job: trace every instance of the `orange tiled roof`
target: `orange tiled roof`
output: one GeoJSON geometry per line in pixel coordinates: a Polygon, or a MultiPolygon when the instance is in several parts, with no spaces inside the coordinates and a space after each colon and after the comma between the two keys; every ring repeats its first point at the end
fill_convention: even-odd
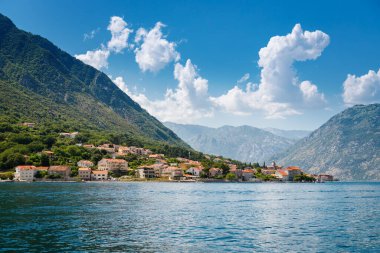
{"type": "Polygon", "coordinates": [[[37,170],[48,170],[49,168],[50,167],[40,166],[35,168],[37,170]]]}
{"type": "Polygon", "coordinates": [[[251,169],[245,169],[244,168],[243,173],[252,173],[255,172],[251,169]]]}
{"type": "Polygon", "coordinates": [[[30,165],[23,165],[15,167],[19,169],[22,170],[33,170],[37,167],[30,165]]]}
{"type": "Polygon", "coordinates": [[[108,175],[108,171],[104,170],[104,171],[95,170],[91,172],[96,175],[102,175],[100,174],[107,175],[108,175]]]}
{"type": "Polygon", "coordinates": [[[287,176],[289,174],[284,170],[277,170],[277,172],[283,176],[287,176]]]}
{"type": "Polygon", "coordinates": [[[89,168],[79,168],[78,171],[91,171],[91,169],[89,168]]]}
{"type": "Polygon", "coordinates": [[[287,170],[301,170],[299,167],[295,166],[290,166],[285,169],[287,170]]]}

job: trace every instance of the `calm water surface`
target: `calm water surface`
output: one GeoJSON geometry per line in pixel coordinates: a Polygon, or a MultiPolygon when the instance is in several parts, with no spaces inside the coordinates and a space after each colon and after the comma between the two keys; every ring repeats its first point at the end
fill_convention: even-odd
{"type": "Polygon", "coordinates": [[[0,251],[18,252],[63,252],[68,251],[95,252],[380,252],[380,183],[283,184],[183,183],[0,183],[0,251]]]}

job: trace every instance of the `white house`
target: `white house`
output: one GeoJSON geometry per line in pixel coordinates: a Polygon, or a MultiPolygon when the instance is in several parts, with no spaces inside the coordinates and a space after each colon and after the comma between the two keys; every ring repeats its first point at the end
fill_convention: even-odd
{"type": "Polygon", "coordinates": [[[187,172],[185,173],[191,174],[191,175],[199,177],[202,170],[201,168],[195,167],[191,167],[185,171],[187,172]]]}
{"type": "Polygon", "coordinates": [[[140,178],[154,178],[156,177],[156,173],[155,169],[151,166],[140,166],[138,169],[138,174],[140,178]]]}
{"type": "Polygon", "coordinates": [[[91,176],[91,180],[100,181],[107,180],[108,178],[108,171],[106,170],[98,171],[100,170],[93,170],[91,176]]]}
{"type": "Polygon", "coordinates": [[[126,171],[128,170],[128,163],[126,160],[122,159],[114,159],[104,158],[98,162],[98,170],[102,170],[113,171],[117,170],[126,171]]]}
{"type": "Polygon", "coordinates": [[[24,165],[22,166],[18,166],[16,167],[16,171],[14,175],[14,180],[19,181],[25,181],[29,182],[33,181],[35,173],[36,173],[36,166],[24,165]]]}
{"type": "Polygon", "coordinates": [[[88,160],[81,160],[77,162],[77,166],[80,167],[85,168],[89,168],[95,165],[90,161],[88,160]]]}
{"type": "Polygon", "coordinates": [[[90,180],[91,178],[91,169],[89,168],[81,167],[83,168],[79,168],[78,171],[78,175],[81,179],[86,180],[90,180]]]}

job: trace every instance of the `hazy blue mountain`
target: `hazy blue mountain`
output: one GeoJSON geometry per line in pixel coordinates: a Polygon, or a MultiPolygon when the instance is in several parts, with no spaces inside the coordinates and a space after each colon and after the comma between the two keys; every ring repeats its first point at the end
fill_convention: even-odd
{"type": "Polygon", "coordinates": [[[229,126],[225,126],[218,128],[212,128],[196,125],[185,125],[166,122],[165,125],[176,133],[182,139],[195,149],[203,152],[227,157],[246,162],[263,162],[268,158],[279,152],[280,152],[294,144],[295,140],[282,137],[261,129],[249,126],[241,126],[237,127],[229,126]]]}
{"type": "Polygon", "coordinates": [[[296,140],[301,139],[309,135],[312,131],[302,130],[285,130],[274,128],[264,128],[263,130],[270,132],[275,135],[290,139],[292,139],[296,140]]]}
{"type": "Polygon", "coordinates": [[[313,173],[327,173],[332,174],[343,180],[380,180],[380,104],[358,105],[347,109],[333,117],[318,129],[313,132],[307,137],[299,141],[293,146],[283,153],[276,157],[279,163],[287,165],[297,165],[302,167],[313,173]]]}

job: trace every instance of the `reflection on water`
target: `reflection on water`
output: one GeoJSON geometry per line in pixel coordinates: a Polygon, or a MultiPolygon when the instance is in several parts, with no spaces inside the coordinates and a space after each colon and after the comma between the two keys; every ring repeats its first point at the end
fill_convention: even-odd
{"type": "Polygon", "coordinates": [[[280,184],[256,184],[148,183],[13,183],[2,183],[0,187],[0,226],[1,230],[0,247],[3,251],[37,251],[57,251],[168,252],[237,252],[243,251],[294,252],[308,251],[315,252],[380,252],[380,183],[280,184]]]}

